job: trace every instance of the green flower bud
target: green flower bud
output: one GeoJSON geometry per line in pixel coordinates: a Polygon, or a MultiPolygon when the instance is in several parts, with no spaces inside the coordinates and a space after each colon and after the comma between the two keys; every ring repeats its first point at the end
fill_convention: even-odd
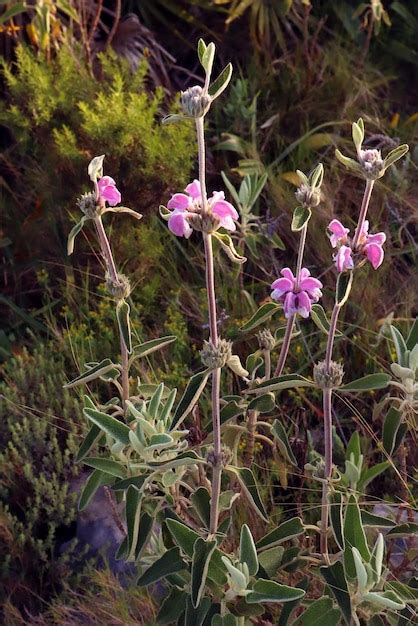
{"type": "Polygon", "coordinates": [[[232,355],[232,344],[228,341],[224,339],[219,339],[217,346],[214,346],[211,342],[205,341],[204,346],[200,353],[202,362],[208,369],[216,369],[224,367],[232,355]]]}
{"type": "Polygon", "coordinates": [[[188,117],[198,118],[204,116],[210,108],[211,98],[209,95],[204,93],[202,87],[198,86],[194,86],[181,93],[181,105],[184,112],[188,117]]]}
{"type": "Polygon", "coordinates": [[[343,381],[344,371],[343,366],[333,361],[332,360],[328,369],[325,361],[321,361],[314,365],[314,369],[313,376],[316,383],[320,388],[330,389],[339,387],[343,381]]]}

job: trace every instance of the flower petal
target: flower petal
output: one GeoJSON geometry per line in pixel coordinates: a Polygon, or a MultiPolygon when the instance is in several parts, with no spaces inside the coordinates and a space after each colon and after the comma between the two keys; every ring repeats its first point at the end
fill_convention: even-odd
{"type": "Polygon", "coordinates": [[[173,209],[186,210],[190,203],[190,197],[185,194],[181,193],[175,193],[172,197],[168,202],[167,207],[169,209],[173,209]]]}
{"type": "Polygon", "coordinates": [[[347,246],[342,245],[339,249],[334,258],[336,266],[338,272],[342,272],[346,270],[353,269],[354,265],[352,257],[352,250],[347,246]]]}
{"type": "Polygon", "coordinates": [[[224,200],[220,200],[211,205],[212,212],[220,218],[226,217],[230,217],[234,220],[238,220],[239,216],[238,213],[231,203],[224,200]]]}
{"type": "Polygon", "coordinates": [[[193,199],[197,199],[201,197],[201,188],[199,180],[195,179],[194,179],[192,183],[188,184],[185,190],[193,199]]]}
{"type": "Polygon", "coordinates": [[[103,200],[107,201],[110,206],[115,206],[121,202],[121,195],[118,189],[113,185],[106,186],[102,186],[101,190],[99,186],[99,192],[100,196],[103,200]]]}
{"type": "Polygon", "coordinates": [[[382,247],[376,243],[371,243],[364,246],[364,250],[366,253],[368,259],[372,265],[375,270],[382,264],[384,257],[384,252],[382,247]]]}
{"type": "Polygon", "coordinates": [[[367,244],[376,244],[382,246],[384,242],[385,243],[386,239],[386,235],[383,231],[375,234],[369,234],[367,238],[367,244]]]}
{"type": "Polygon", "coordinates": [[[172,232],[177,236],[183,236],[186,238],[190,237],[193,230],[187,220],[186,215],[184,211],[174,211],[169,218],[168,222],[168,226],[171,232],[172,232]]]}
{"type": "Polygon", "coordinates": [[[295,278],[291,269],[287,267],[281,270],[280,273],[283,277],[287,278],[292,281],[293,284],[295,282],[295,278]]]}
{"type": "Polygon", "coordinates": [[[274,290],[272,294],[272,299],[278,299],[287,292],[292,291],[293,287],[293,283],[290,279],[286,278],[279,278],[272,283],[271,288],[274,290]]]}
{"type": "Polygon", "coordinates": [[[288,292],[284,300],[283,307],[285,316],[287,319],[296,313],[296,305],[295,307],[296,295],[292,292],[288,292]]]}
{"type": "Polygon", "coordinates": [[[300,293],[296,294],[297,296],[295,303],[298,313],[304,318],[308,318],[312,307],[310,299],[308,295],[305,291],[301,291],[300,293]]]}
{"type": "Polygon", "coordinates": [[[330,240],[332,247],[336,247],[340,243],[344,243],[350,230],[344,227],[340,221],[335,219],[328,224],[328,230],[333,234],[330,236],[330,240]]]}

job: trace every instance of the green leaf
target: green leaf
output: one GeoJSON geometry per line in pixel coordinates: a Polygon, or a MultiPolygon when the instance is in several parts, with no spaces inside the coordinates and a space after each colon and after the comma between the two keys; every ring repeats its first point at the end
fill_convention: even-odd
{"type": "Polygon", "coordinates": [[[309,221],[312,215],[311,209],[303,206],[299,206],[294,209],[293,216],[291,226],[291,230],[294,232],[298,232],[302,230],[309,221]]]}
{"type": "Polygon", "coordinates": [[[154,522],[154,518],[146,512],[143,512],[140,518],[137,542],[135,550],[135,561],[138,561],[147,545],[152,531],[154,522]]]}
{"type": "Polygon", "coordinates": [[[348,299],[351,290],[353,279],[353,274],[352,270],[347,272],[343,272],[338,274],[336,286],[336,302],[340,307],[344,305],[348,299]]]}
{"type": "Polygon", "coordinates": [[[221,615],[217,614],[212,617],[211,626],[238,626],[238,618],[230,613],[222,617],[221,615]]]}
{"type": "Polygon", "coordinates": [[[344,501],[341,492],[335,492],[331,493],[329,497],[330,505],[330,520],[333,533],[338,546],[342,550],[344,549],[343,526],[343,503],[344,501]]]}
{"type": "Polygon", "coordinates": [[[28,8],[25,2],[18,2],[6,10],[0,17],[0,25],[4,24],[12,18],[21,13],[27,12],[28,8]]]}
{"type": "Polygon", "coordinates": [[[176,457],[168,461],[156,462],[150,462],[147,464],[149,468],[157,470],[161,472],[165,471],[186,465],[194,465],[198,463],[206,462],[203,458],[199,457],[192,449],[188,451],[180,454],[176,457]]]}
{"type": "Polygon", "coordinates": [[[269,413],[274,410],[275,404],[275,396],[271,393],[261,395],[257,396],[250,401],[247,408],[247,411],[255,410],[261,413],[269,413]]]}
{"type": "Polygon", "coordinates": [[[200,38],[198,41],[198,45],[197,49],[198,53],[198,57],[201,64],[203,65],[203,61],[204,55],[206,51],[207,47],[203,39],[200,38]]]}
{"type": "Polygon", "coordinates": [[[238,195],[237,191],[231,182],[226,175],[225,172],[221,171],[221,175],[224,182],[228,190],[236,204],[239,205],[240,203],[240,199],[238,195]]]}
{"type": "Polygon", "coordinates": [[[298,374],[292,374],[290,375],[284,375],[276,377],[264,382],[251,389],[245,390],[245,393],[249,394],[267,392],[272,392],[284,389],[303,387],[309,387],[313,388],[316,387],[315,383],[298,374]]]}
{"type": "Polygon", "coordinates": [[[76,236],[81,232],[85,223],[88,219],[86,216],[83,216],[79,222],[72,228],[68,236],[67,245],[67,253],[69,256],[73,253],[74,249],[74,244],[76,236]]]}
{"type": "Polygon", "coordinates": [[[362,522],[363,526],[369,526],[377,528],[392,528],[396,526],[396,522],[388,518],[377,515],[375,515],[364,510],[360,510],[362,522]]]}
{"type": "Polygon", "coordinates": [[[418,523],[408,522],[409,523],[404,523],[396,526],[387,532],[386,538],[389,539],[406,536],[418,533],[418,523]]]}
{"type": "Polygon", "coordinates": [[[385,451],[390,455],[394,454],[398,448],[406,431],[407,425],[402,423],[402,413],[394,407],[391,407],[385,417],[383,425],[382,440],[385,451]],[[406,427],[405,429],[402,429],[402,425],[406,427]]]}
{"type": "Polygon", "coordinates": [[[409,150],[409,146],[406,144],[402,144],[389,152],[384,161],[384,166],[385,170],[392,165],[398,160],[405,156],[409,150]]]}
{"type": "Polygon", "coordinates": [[[96,183],[97,179],[103,177],[103,162],[106,155],[101,155],[93,158],[90,162],[88,166],[88,175],[90,179],[93,183],[96,183]]]}
{"type": "Polygon", "coordinates": [[[363,173],[362,169],[359,163],[351,158],[347,157],[340,152],[337,148],[335,151],[335,155],[338,161],[339,161],[348,169],[354,173],[358,175],[362,175],[363,173]]]}
{"type": "Polygon", "coordinates": [[[297,467],[297,462],[295,458],[289,442],[287,434],[283,426],[280,421],[276,419],[271,427],[271,432],[275,438],[277,444],[281,453],[292,465],[297,467]]]}
{"type": "Polygon", "coordinates": [[[350,460],[352,453],[354,458],[354,462],[356,466],[360,463],[361,454],[360,437],[358,432],[354,431],[350,438],[347,446],[346,455],[346,460],[350,460]]]}
{"type": "Polygon", "coordinates": [[[190,378],[183,395],[176,409],[170,428],[172,430],[180,425],[193,409],[205,387],[211,371],[207,369],[194,375],[190,378]]]}
{"type": "Polygon", "coordinates": [[[339,609],[333,607],[333,603],[331,599],[327,597],[323,597],[313,602],[294,623],[294,626],[336,626],[340,623],[341,615],[339,609]]]}
{"type": "Polygon", "coordinates": [[[202,625],[211,606],[211,602],[209,598],[203,598],[198,608],[195,608],[193,605],[190,597],[187,597],[186,606],[186,611],[185,615],[184,626],[202,626],[202,625]]]}
{"type": "Polygon", "coordinates": [[[365,592],[367,585],[367,580],[368,578],[366,569],[364,565],[360,554],[356,547],[352,547],[352,553],[355,569],[357,581],[358,589],[359,587],[360,592],[365,592]]]}
{"type": "Polygon", "coordinates": [[[402,599],[397,596],[397,594],[391,591],[386,591],[384,592],[368,592],[363,595],[363,600],[384,608],[393,610],[398,611],[405,608],[405,604],[402,599]]]}
{"type": "Polygon", "coordinates": [[[362,523],[360,510],[356,499],[354,495],[350,495],[346,509],[344,524],[344,566],[346,574],[349,579],[356,579],[356,571],[352,552],[352,548],[356,547],[365,562],[369,562],[370,558],[370,554],[364,530],[362,523]]]}
{"type": "Polygon", "coordinates": [[[78,510],[82,511],[88,506],[95,494],[99,487],[105,484],[109,483],[110,478],[108,474],[104,474],[101,470],[94,470],[90,475],[87,480],[81,492],[78,506],[78,510]]]}
{"type": "Polygon", "coordinates": [[[132,432],[128,426],[117,419],[96,409],[84,408],[83,412],[86,417],[114,439],[124,445],[130,445],[129,433],[132,432]]]}
{"type": "Polygon", "coordinates": [[[126,347],[129,354],[132,352],[131,334],[130,319],[130,307],[129,303],[124,300],[120,300],[117,304],[116,309],[116,313],[119,329],[124,341],[126,347]]]}
{"type": "Polygon", "coordinates": [[[324,168],[322,163],[319,163],[315,168],[310,176],[310,185],[313,190],[314,190],[321,187],[323,180],[324,172],[324,168]]]}
{"type": "Polygon", "coordinates": [[[416,317],[407,337],[406,341],[406,345],[408,350],[412,351],[414,347],[418,344],[418,317],[416,317]]]}
{"type": "Polygon", "coordinates": [[[153,353],[154,352],[162,349],[168,345],[176,341],[177,337],[173,335],[162,337],[161,338],[153,339],[135,346],[134,345],[133,352],[134,358],[143,358],[153,353]]]}
{"type": "Polygon", "coordinates": [[[207,489],[203,487],[199,487],[196,491],[194,491],[190,497],[191,502],[195,511],[206,528],[209,528],[210,520],[210,495],[207,489]]]}
{"type": "Polygon", "coordinates": [[[258,579],[254,585],[253,589],[246,597],[246,602],[250,604],[255,603],[287,602],[296,600],[303,597],[305,595],[305,591],[296,587],[290,587],[286,585],[282,585],[276,582],[270,580],[258,579]]]}
{"type": "Polygon", "coordinates": [[[338,392],[359,392],[385,388],[388,384],[392,377],[388,374],[382,373],[376,374],[371,374],[350,382],[338,388],[338,392]]]}
{"type": "Polygon", "coordinates": [[[329,566],[320,567],[320,571],[337,602],[341,610],[347,625],[351,624],[352,613],[350,596],[346,579],[344,573],[344,569],[342,564],[340,561],[336,561],[333,565],[329,566]]]}
{"type": "Polygon", "coordinates": [[[157,624],[163,626],[171,624],[179,619],[184,611],[186,602],[187,595],[185,591],[181,590],[174,586],[171,590],[169,595],[165,598],[157,616],[157,624]]]}
{"type": "Polygon", "coordinates": [[[259,567],[256,548],[254,542],[250,529],[247,524],[243,524],[241,528],[240,540],[239,555],[239,559],[240,563],[246,563],[248,567],[249,573],[252,577],[256,575],[259,567]]]}
{"type": "Polygon", "coordinates": [[[102,214],[109,212],[118,213],[125,213],[130,215],[136,219],[138,220],[142,219],[143,215],[134,210],[124,206],[113,206],[115,207],[108,206],[103,212],[102,214]]]}
{"type": "MultiPolygon", "coordinates": [[[[277,626],[290,626],[294,622],[289,622],[290,618],[292,618],[293,614],[300,604],[302,599],[299,599],[292,602],[289,602],[284,605],[281,611],[279,621],[277,626]]],[[[308,584],[308,580],[306,576],[303,580],[298,583],[299,587],[306,591],[308,584]]]]}
{"type": "Polygon", "coordinates": [[[257,485],[253,474],[250,469],[241,467],[236,467],[229,465],[224,468],[233,474],[237,477],[241,487],[256,513],[266,522],[268,522],[268,517],[260,497],[257,485]]]}
{"type": "Polygon", "coordinates": [[[220,96],[223,91],[225,90],[229,83],[232,75],[233,68],[231,63],[228,64],[210,86],[208,92],[213,100],[220,96]]]}
{"type": "Polygon", "coordinates": [[[117,367],[110,359],[106,358],[99,363],[91,367],[85,372],[81,374],[76,378],[69,382],[64,385],[64,388],[70,388],[74,387],[78,385],[85,384],[102,376],[111,370],[117,367]]]}
{"type": "Polygon", "coordinates": [[[247,259],[239,254],[236,249],[234,245],[233,241],[230,235],[217,231],[213,233],[213,237],[218,241],[224,251],[233,263],[241,264],[245,263],[247,259]]]}
{"type": "Polygon", "coordinates": [[[300,517],[294,517],[280,524],[277,528],[270,532],[257,542],[256,546],[258,550],[269,548],[276,546],[303,533],[305,530],[304,526],[300,517]]]}
{"type": "Polygon", "coordinates": [[[261,577],[274,578],[282,562],[284,551],[285,550],[283,546],[275,546],[259,553],[258,556],[258,560],[260,568],[259,573],[261,577]]]}
{"type": "Polygon", "coordinates": [[[407,346],[403,337],[397,328],[390,324],[390,330],[392,339],[395,345],[396,352],[397,356],[397,363],[403,367],[408,367],[408,363],[407,363],[405,358],[407,351],[407,346]]]}
{"type": "MultiPolygon", "coordinates": [[[[312,320],[321,331],[328,335],[330,327],[330,323],[323,308],[320,304],[312,304],[311,315],[312,320]]],[[[340,331],[336,330],[335,336],[341,336],[342,334],[340,331]]]]}
{"type": "Polygon", "coordinates": [[[76,462],[82,461],[87,455],[93,447],[99,440],[102,436],[102,432],[100,428],[96,424],[92,424],[87,434],[78,451],[76,458],[76,462]]]}
{"type": "MultiPolygon", "coordinates": [[[[160,122],[164,125],[171,124],[193,119],[192,117],[187,115],[181,114],[170,114],[165,116],[164,116],[160,122]]],[[[160,214],[161,216],[161,211],[160,214]]]]}
{"type": "Polygon", "coordinates": [[[353,141],[357,151],[359,151],[361,148],[363,142],[364,136],[364,129],[355,122],[352,125],[352,133],[353,141]]]}
{"type": "Polygon", "coordinates": [[[127,490],[126,495],[126,504],[125,511],[127,531],[127,544],[128,559],[131,559],[135,553],[138,536],[141,508],[141,502],[143,493],[131,485],[127,490]]]}
{"type": "Polygon", "coordinates": [[[357,488],[361,492],[365,492],[365,489],[369,483],[391,466],[390,462],[384,461],[386,462],[379,463],[367,469],[363,469],[361,473],[357,488]]]}
{"type": "Polygon", "coordinates": [[[138,578],[137,583],[140,587],[149,585],[156,582],[169,575],[187,569],[187,565],[181,556],[180,551],[178,547],[174,547],[166,552],[156,561],[138,578]]]}
{"type": "Polygon", "coordinates": [[[207,74],[210,75],[212,70],[215,52],[215,44],[212,42],[204,47],[200,46],[200,52],[198,49],[199,59],[207,74]],[[200,57],[200,53],[203,55],[200,57]]]}
{"type": "MultiPolygon", "coordinates": [[[[184,524],[174,519],[167,518],[165,523],[174,541],[189,558],[193,558],[193,551],[195,542],[199,535],[193,530],[184,524]]],[[[208,577],[209,578],[218,584],[223,585],[227,582],[226,571],[225,567],[221,559],[222,553],[217,549],[215,549],[209,566],[208,577]]]]}
{"type": "Polygon", "coordinates": [[[191,600],[194,608],[198,607],[202,599],[204,593],[209,566],[212,555],[216,547],[216,541],[206,541],[202,538],[198,537],[195,542],[193,549],[193,553],[191,571],[191,600]]]}
{"type": "Polygon", "coordinates": [[[120,463],[107,458],[97,457],[88,457],[83,459],[83,463],[89,466],[102,471],[103,472],[110,475],[121,479],[126,477],[126,469],[124,465],[120,463]]]}
{"type": "Polygon", "coordinates": [[[241,332],[248,332],[252,330],[272,317],[278,311],[282,310],[282,306],[274,302],[267,302],[260,307],[257,311],[240,329],[241,332]]]}
{"type": "Polygon", "coordinates": [[[142,475],[130,477],[125,479],[116,481],[112,486],[112,491],[126,491],[129,487],[133,487],[138,490],[141,491],[149,475],[147,474],[142,474],[142,475]]]}

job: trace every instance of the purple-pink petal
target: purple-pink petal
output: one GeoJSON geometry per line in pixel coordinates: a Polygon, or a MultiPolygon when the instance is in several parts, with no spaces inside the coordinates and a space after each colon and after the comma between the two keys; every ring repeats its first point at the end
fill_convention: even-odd
{"type": "Polygon", "coordinates": [[[354,265],[352,257],[352,250],[347,246],[341,246],[336,254],[334,258],[338,272],[342,272],[346,270],[353,269],[354,265]]]}
{"type": "Polygon", "coordinates": [[[297,311],[303,318],[307,318],[309,316],[312,307],[311,300],[308,295],[305,291],[301,291],[300,293],[296,294],[295,304],[297,311]]]}
{"type": "Polygon", "coordinates": [[[383,231],[375,234],[369,234],[367,238],[367,244],[376,244],[380,246],[382,246],[384,242],[385,243],[386,239],[386,235],[383,231]]]}
{"type": "Polygon", "coordinates": [[[175,193],[172,197],[168,202],[167,207],[169,209],[173,209],[186,210],[190,203],[190,197],[185,194],[181,193],[175,193]]]}
{"type": "Polygon", "coordinates": [[[328,230],[332,233],[330,240],[332,247],[336,247],[339,242],[344,242],[346,239],[350,229],[344,227],[340,221],[335,219],[330,222],[328,226],[328,230]]]}
{"type": "Polygon", "coordinates": [[[287,267],[285,268],[283,268],[280,272],[282,276],[292,281],[293,284],[295,280],[295,278],[291,269],[287,267]]]}
{"type": "Polygon", "coordinates": [[[229,217],[237,221],[239,217],[238,213],[231,203],[224,200],[220,200],[212,204],[211,207],[212,212],[220,218],[229,217]]]}
{"type": "Polygon", "coordinates": [[[168,221],[168,226],[171,232],[172,232],[177,236],[183,236],[186,238],[190,237],[193,229],[191,227],[186,218],[186,213],[183,211],[173,211],[168,221]]]}
{"type": "Polygon", "coordinates": [[[369,243],[365,245],[364,249],[366,253],[368,259],[372,265],[375,270],[382,264],[384,257],[384,252],[382,247],[376,243],[369,243]]]}
{"type": "Polygon", "coordinates": [[[201,197],[201,188],[199,180],[195,179],[194,179],[192,183],[189,183],[185,189],[186,193],[188,193],[193,199],[197,199],[201,197]]]}
{"type": "Polygon", "coordinates": [[[285,292],[292,291],[293,287],[293,281],[287,278],[279,278],[272,283],[271,287],[274,291],[273,290],[274,295],[272,294],[273,299],[277,299],[281,297],[285,292]]]}
{"type": "Polygon", "coordinates": [[[295,304],[296,296],[297,295],[292,292],[288,292],[284,300],[283,307],[284,312],[285,316],[287,319],[296,313],[296,309],[295,304]]]}
{"type": "Polygon", "coordinates": [[[107,201],[110,206],[115,206],[121,202],[121,195],[118,189],[113,185],[106,186],[102,186],[102,188],[99,187],[99,192],[100,196],[103,200],[107,201]]]}

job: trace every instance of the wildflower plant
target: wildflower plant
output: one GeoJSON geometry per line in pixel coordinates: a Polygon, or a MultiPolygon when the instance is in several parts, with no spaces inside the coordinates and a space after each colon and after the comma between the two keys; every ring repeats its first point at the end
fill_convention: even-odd
{"type": "Polygon", "coordinates": [[[382,265],[385,233],[370,234],[367,214],[374,183],[408,150],[401,146],[383,159],[378,151],[363,149],[364,125],[361,119],[352,126],[358,161],[336,154],[351,171],[365,179],[365,192],[353,238],[337,217],[330,222],[329,231],[337,273],[335,301],[330,321],[321,303],[323,284],[303,263],[309,223],[322,199],[323,165],[319,162],[308,175],[298,170],[299,182],[291,229],[300,236],[295,268],[284,267],[271,285],[271,296],[241,328],[240,340],[256,330],[258,347],[242,364],[231,341],[220,333],[215,283],[216,271],[214,246],[240,267],[246,260],[234,245],[240,241],[240,211],[247,206],[242,228],[249,229],[256,216],[250,212],[267,179],[248,179],[249,201],[222,176],[236,206],[227,200],[224,190],[207,193],[205,121],[213,103],[227,88],[233,70],[230,63],[212,83],[215,46],[199,40],[198,55],[205,76],[203,86],[195,85],[181,94],[181,113],[165,118],[164,122],[195,123],[198,163],[198,176],[159,207],[170,232],[185,245],[192,236],[204,253],[209,334],[200,352],[202,368],[190,378],[178,402],[176,389],[132,378],[134,362],[168,346],[176,337],[153,338],[134,346],[130,328],[130,280],[118,271],[102,218],[109,211],[140,217],[135,211],[119,206],[121,197],[114,180],[103,172],[103,155],[92,160],[87,170],[94,189],[78,201],[84,215],[69,236],[69,254],[73,251],[75,235],[91,221],[106,265],[106,287],[114,300],[121,347],[121,364],[110,359],[86,364],[85,371],[65,386],[74,387],[99,379],[111,383],[120,395],[104,404],[86,395],[84,413],[91,426],[77,457],[92,470],[80,497],[80,508],[86,507],[100,485],[105,485],[124,506],[126,535],[117,555],[137,564],[139,571],[138,586],[149,586],[163,579],[167,595],[156,618],[159,624],[222,626],[250,626],[256,616],[280,614],[279,624],[307,624],[326,619],[329,624],[357,624],[399,610],[411,615],[416,598],[413,585],[390,580],[385,563],[385,542],[414,531],[416,526],[377,516],[359,505],[359,497],[370,481],[390,466],[386,461],[370,468],[365,461],[357,432],[347,444],[344,470],[333,465],[332,401],[334,392],[352,394],[391,386],[396,394],[383,399],[396,413],[396,420],[386,418],[385,429],[393,432],[390,454],[405,433],[405,423],[416,409],[417,327],[405,341],[395,328],[391,333],[397,347],[398,362],[392,366],[393,375],[378,373],[344,383],[344,367],[332,358],[340,311],[349,299],[354,275],[369,261],[375,271],[382,265]],[[280,393],[296,387],[323,397],[325,454],[316,454],[303,469],[321,486],[322,499],[315,525],[296,516],[274,525],[271,508],[263,500],[254,465],[255,442],[260,439],[276,458],[296,468],[298,464],[286,424],[276,417],[280,393]],[[301,333],[310,318],[327,337],[324,359],[314,365],[312,378],[283,373],[293,338],[301,333]],[[208,387],[211,395],[206,432],[197,443],[191,434],[194,410],[208,387]],[[222,395],[226,369],[233,373],[235,394],[222,395]],[[283,311],[286,325],[275,329],[266,326],[275,313],[283,311]],[[247,522],[238,527],[237,508],[251,507],[247,522]],[[370,528],[389,529],[385,537],[370,528]],[[240,440],[246,441],[245,453],[241,455],[240,440]]]}

